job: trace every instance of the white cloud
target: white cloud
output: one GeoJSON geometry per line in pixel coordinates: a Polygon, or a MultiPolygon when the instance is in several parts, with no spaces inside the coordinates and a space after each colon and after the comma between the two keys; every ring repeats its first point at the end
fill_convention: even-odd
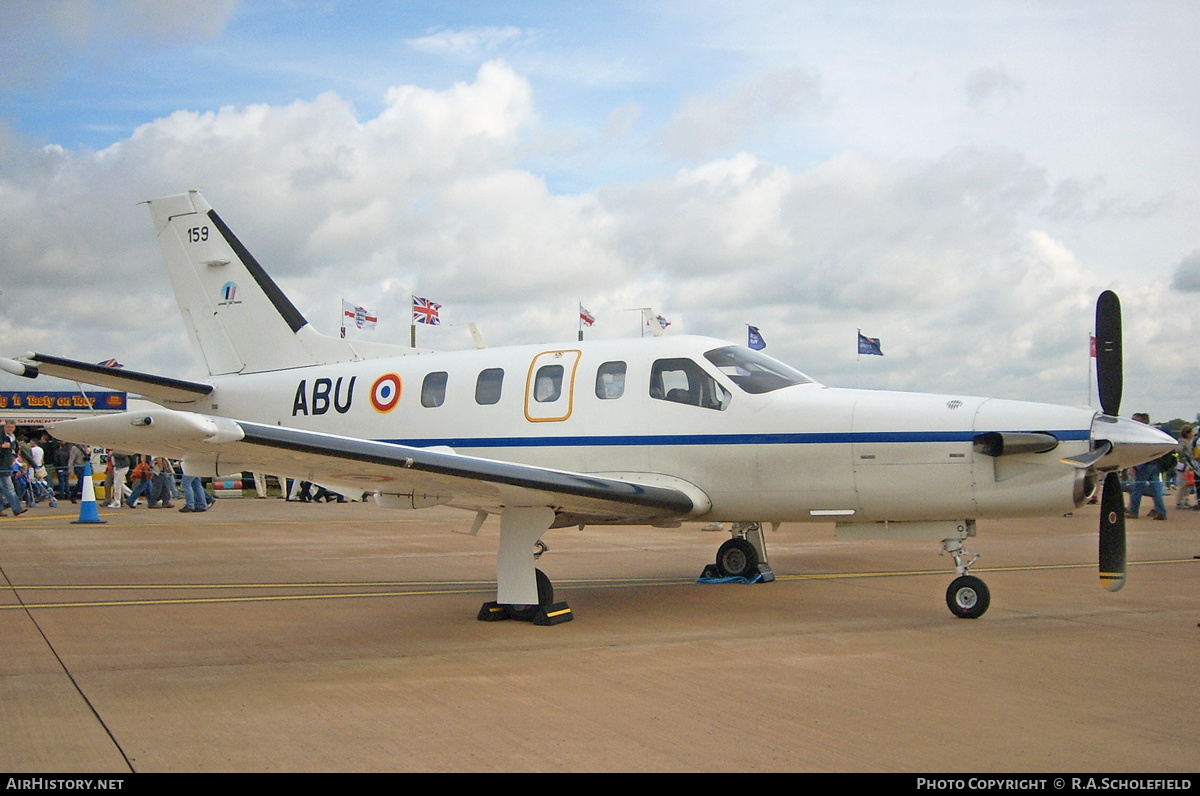
{"type": "MultiPolygon", "coordinates": [[[[10,355],[33,349],[96,361],[112,356],[137,369],[195,377],[141,199],[199,188],[319,330],[333,332],[341,295],[381,313],[376,339],[405,340],[410,292],[442,302],[447,322],[477,321],[491,345],[572,337],[578,300],[599,316],[592,336],[632,336],[639,323],[625,308],[650,305],[673,320],[672,330],[742,340],[746,321],[761,326],[773,353],[832,385],[855,383],[854,329],[883,338],[885,357],[862,366],[863,386],[975,393],[1081,404],[1086,398],[1087,341],[1094,298],[1101,288],[1116,287],[1126,304],[1129,403],[1191,406],[1194,381],[1191,314],[1173,321],[1183,302],[1167,286],[1168,277],[1136,272],[1114,284],[1051,227],[1043,208],[1067,195],[1061,185],[1052,190],[1044,167],[1006,146],[954,147],[935,157],[885,158],[844,151],[812,168],[794,169],[744,151],[663,176],[559,196],[520,163],[523,142],[540,127],[530,82],[503,62],[488,62],[472,81],[437,91],[417,86],[394,86],[378,116],[360,121],[350,103],[334,92],[284,105],[258,104],[203,113],[181,111],[141,126],[128,138],[101,152],[29,147],[13,137],[0,139],[0,259],[5,265],[0,332],[10,355]]],[[[461,329],[423,330],[422,342],[443,347],[470,345],[461,329]]],[[[1177,285],[1190,289],[1197,267],[1186,258],[1177,271],[1177,285]]],[[[809,107],[802,89],[781,101],[784,114],[809,107]]]]}
{"type": "Polygon", "coordinates": [[[141,39],[160,44],[201,41],[215,37],[223,31],[237,9],[238,0],[58,0],[44,3],[10,2],[0,4],[0,88],[8,88],[55,78],[63,67],[64,55],[91,48],[93,57],[99,60],[121,58],[128,40],[141,39]]]}
{"type": "Polygon", "coordinates": [[[1176,289],[1187,292],[1200,292],[1200,248],[1183,257],[1177,265],[1174,272],[1173,285],[1176,289]]]}
{"type": "Polygon", "coordinates": [[[969,104],[978,108],[1005,107],[1017,102],[1024,90],[1024,83],[1011,75],[1004,67],[985,67],[976,70],[968,76],[965,86],[969,104]]]}
{"type": "Polygon", "coordinates": [[[747,137],[762,129],[794,120],[820,106],[820,83],[812,72],[801,68],[767,72],[727,93],[696,94],[685,98],[669,123],[659,134],[660,140],[672,154],[690,160],[696,160],[722,150],[739,147],[747,137]]]}
{"type": "Polygon", "coordinates": [[[476,59],[482,57],[490,57],[503,48],[532,41],[537,38],[537,33],[510,25],[499,27],[470,27],[461,29],[437,28],[422,37],[406,40],[409,47],[422,52],[465,59],[476,59]]]}

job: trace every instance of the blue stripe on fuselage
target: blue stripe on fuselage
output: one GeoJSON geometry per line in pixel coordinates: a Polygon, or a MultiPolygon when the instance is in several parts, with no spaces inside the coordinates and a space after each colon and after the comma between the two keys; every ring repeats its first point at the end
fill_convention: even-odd
{"type": "MultiPolygon", "coordinates": [[[[831,432],[655,435],[570,436],[419,439],[387,439],[380,442],[417,447],[446,446],[457,449],[464,448],[577,447],[626,446],[769,445],[852,444],[881,443],[923,443],[972,442],[981,431],[929,431],[925,432],[831,432]]],[[[1060,441],[1090,440],[1090,429],[1047,431],[1060,441]]]]}

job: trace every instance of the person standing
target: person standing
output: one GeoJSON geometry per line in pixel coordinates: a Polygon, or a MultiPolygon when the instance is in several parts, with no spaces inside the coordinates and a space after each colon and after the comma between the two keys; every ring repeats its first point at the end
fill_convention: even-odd
{"type": "Polygon", "coordinates": [[[28,445],[29,469],[28,477],[30,482],[32,501],[36,502],[38,496],[47,499],[51,507],[57,507],[57,497],[50,489],[46,479],[48,474],[45,464],[45,453],[37,436],[31,436],[28,445]]]}
{"type": "Polygon", "coordinates": [[[12,478],[13,466],[17,459],[18,453],[18,445],[15,434],[16,427],[13,421],[9,420],[4,422],[4,428],[0,436],[0,500],[7,503],[12,510],[14,516],[18,516],[27,511],[22,505],[16,494],[12,478]]]}
{"type": "Polygon", "coordinates": [[[71,503],[76,503],[81,499],[86,467],[89,459],[89,453],[82,445],[75,443],[69,443],[68,466],[76,475],[76,483],[70,493],[71,503]]]}
{"type": "Polygon", "coordinates": [[[125,503],[129,508],[136,508],[137,502],[143,494],[148,492],[152,484],[153,474],[150,466],[149,457],[139,454],[130,477],[134,488],[125,503]]]}
{"type": "Polygon", "coordinates": [[[174,494],[174,470],[169,461],[164,457],[155,457],[153,461],[153,474],[151,488],[148,498],[148,508],[173,508],[171,500],[174,494]]]}
{"type": "Polygon", "coordinates": [[[186,513],[199,513],[207,510],[208,506],[207,497],[203,488],[200,476],[192,476],[185,473],[182,477],[182,487],[184,495],[185,505],[180,511],[186,513]]]}
{"type": "Polygon", "coordinates": [[[1180,439],[1178,450],[1179,462],[1177,466],[1179,484],[1176,499],[1176,509],[1188,508],[1188,496],[1195,491],[1194,480],[1196,465],[1194,454],[1195,431],[1192,425],[1186,424],[1180,429],[1180,439]]]}
{"type": "MultiPolygon", "coordinates": [[[[1160,458],[1134,467],[1135,480],[1126,516],[1136,520],[1139,515],[1140,505],[1143,495],[1149,493],[1154,500],[1154,508],[1147,515],[1154,520],[1166,520],[1166,510],[1164,496],[1164,488],[1160,458]]],[[[1149,425],[1149,415],[1145,413],[1136,413],[1131,418],[1149,425]]],[[[1166,455],[1173,457],[1173,452],[1166,455]]]]}
{"type": "Polygon", "coordinates": [[[109,467],[112,475],[112,484],[108,483],[108,474],[106,470],[106,493],[109,497],[107,508],[119,508],[126,490],[125,483],[126,475],[130,467],[131,459],[129,455],[108,450],[109,467]]]}
{"type": "Polygon", "coordinates": [[[56,487],[58,499],[65,500],[71,498],[72,494],[69,481],[70,467],[70,457],[72,444],[51,440],[54,444],[53,452],[50,456],[50,461],[56,471],[56,487]]]}

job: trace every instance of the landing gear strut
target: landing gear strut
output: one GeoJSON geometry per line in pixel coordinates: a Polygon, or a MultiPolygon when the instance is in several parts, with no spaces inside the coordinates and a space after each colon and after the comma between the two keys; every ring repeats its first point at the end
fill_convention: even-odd
{"type": "Polygon", "coordinates": [[[951,583],[946,592],[946,600],[949,610],[958,618],[973,619],[982,616],[987,610],[990,604],[990,592],[983,580],[968,573],[970,568],[978,559],[980,555],[970,553],[963,548],[961,538],[949,538],[942,541],[942,553],[950,553],[955,561],[958,577],[951,583]]]}
{"type": "Polygon", "coordinates": [[[537,625],[556,625],[573,620],[573,615],[566,602],[555,603],[553,586],[549,578],[533,564],[547,548],[539,537],[553,524],[554,510],[544,507],[510,507],[501,511],[501,534],[497,573],[497,600],[483,604],[477,616],[478,621],[500,621],[509,619],[532,622],[537,625]]]}

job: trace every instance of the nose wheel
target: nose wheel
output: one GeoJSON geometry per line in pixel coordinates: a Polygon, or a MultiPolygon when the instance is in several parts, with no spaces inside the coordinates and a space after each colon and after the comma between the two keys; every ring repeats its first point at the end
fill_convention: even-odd
{"type": "Polygon", "coordinates": [[[969,619],[978,618],[986,612],[990,604],[990,591],[984,582],[976,576],[964,575],[954,579],[947,590],[946,597],[947,605],[952,613],[959,618],[969,619]]]}
{"type": "Polygon", "coordinates": [[[762,524],[758,522],[736,522],[729,531],[733,536],[719,547],[714,564],[708,565],[701,577],[742,578],[754,582],[772,582],[775,578],[767,560],[762,524]]]}
{"type": "Polygon", "coordinates": [[[946,592],[946,601],[949,609],[957,618],[972,619],[982,616],[990,605],[990,592],[983,580],[968,573],[969,569],[978,559],[980,555],[970,553],[963,548],[961,538],[952,538],[943,540],[941,553],[950,553],[955,561],[958,577],[952,581],[946,592]]]}

